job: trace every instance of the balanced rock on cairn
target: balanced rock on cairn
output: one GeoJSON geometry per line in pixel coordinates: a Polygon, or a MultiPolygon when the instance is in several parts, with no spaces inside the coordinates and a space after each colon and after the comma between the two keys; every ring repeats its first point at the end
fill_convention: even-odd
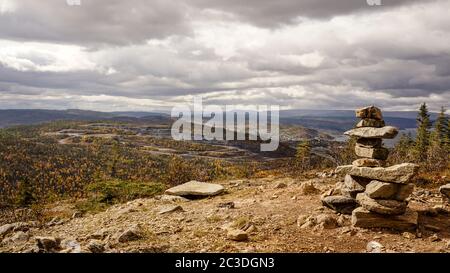
{"type": "Polygon", "coordinates": [[[336,172],[346,174],[343,187],[340,189],[342,196],[330,196],[322,198],[322,203],[326,206],[342,213],[352,214],[352,224],[357,227],[368,228],[375,228],[414,229],[417,224],[418,214],[407,208],[407,199],[414,189],[414,185],[408,183],[417,174],[418,165],[408,163],[387,167],[385,162],[389,153],[388,149],[383,146],[382,139],[394,139],[398,133],[398,129],[391,126],[386,126],[380,109],[373,106],[356,110],[356,116],[361,119],[356,128],[345,133],[350,136],[357,137],[355,152],[360,159],[355,160],[352,165],[338,167],[336,172]],[[344,199],[347,205],[346,210],[341,210],[344,199]]]}

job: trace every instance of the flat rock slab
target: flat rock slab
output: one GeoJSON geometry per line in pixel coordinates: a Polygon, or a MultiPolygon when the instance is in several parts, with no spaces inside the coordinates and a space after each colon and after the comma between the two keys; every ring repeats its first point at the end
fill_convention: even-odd
{"type": "Polygon", "coordinates": [[[389,154],[389,150],[383,147],[375,148],[370,148],[362,146],[361,147],[358,143],[355,147],[355,152],[358,157],[361,157],[373,159],[385,160],[387,159],[389,154]]]}
{"type": "Polygon", "coordinates": [[[366,158],[360,158],[362,159],[358,159],[353,162],[352,165],[358,167],[385,167],[386,164],[385,161],[381,160],[366,158]]]}
{"type": "Polygon", "coordinates": [[[399,131],[396,127],[390,126],[386,126],[381,128],[366,127],[353,129],[348,131],[344,133],[346,135],[359,137],[366,138],[375,138],[392,139],[396,137],[398,135],[399,131]]]}
{"type": "Polygon", "coordinates": [[[385,126],[386,125],[384,121],[383,120],[379,120],[366,118],[367,119],[362,119],[356,126],[357,128],[366,127],[371,127],[380,128],[385,126]]]}
{"type": "Polygon", "coordinates": [[[380,167],[373,168],[367,167],[357,167],[352,165],[340,166],[336,169],[336,173],[341,174],[349,174],[349,175],[362,177],[380,181],[395,183],[403,184],[407,184],[417,173],[419,166],[415,164],[409,163],[405,163],[403,164],[397,165],[386,168],[380,167]]]}
{"type": "Polygon", "coordinates": [[[369,106],[367,107],[366,107],[358,109],[355,111],[356,115],[357,118],[366,119],[371,119],[382,120],[383,118],[382,113],[380,109],[374,106],[369,106]]]}
{"type": "Polygon", "coordinates": [[[374,213],[386,215],[400,215],[405,213],[407,206],[407,202],[405,202],[394,200],[388,200],[374,199],[370,198],[367,194],[363,193],[357,195],[356,200],[360,205],[369,211],[374,213]]]}
{"type": "Polygon", "coordinates": [[[415,230],[417,226],[418,222],[418,213],[410,209],[406,209],[405,213],[401,215],[391,216],[383,215],[372,213],[364,208],[360,207],[353,211],[352,216],[352,224],[354,227],[365,228],[388,228],[397,230],[402,231],[415,230]]]}
{"type": "Polygon", "coordinates": [[[351,214],[352,212],[358,205],[355,199],[349,197],[341,196],[329,196],[322,199],[322,204],[327,207],[340,213],[347,214],[351,214]]]}
{"type": "Polygon", "coordinates": [[[196,181],[192,181],[169,189],[165,193],[170,195],[183,196],[214,196],[220,194],[224,191],[224,186],[216,184],[206,183],[196,181]]]}
{"type": "Polygon", "coordinates": [[[414,189],[414,184],[408,184],[404,185],[400,184],[383,182],[374,180],[367,185],[365,193],[372,199],[392,199],[400,201],[403,201],[409,197],[412,193],[414,189]]]}

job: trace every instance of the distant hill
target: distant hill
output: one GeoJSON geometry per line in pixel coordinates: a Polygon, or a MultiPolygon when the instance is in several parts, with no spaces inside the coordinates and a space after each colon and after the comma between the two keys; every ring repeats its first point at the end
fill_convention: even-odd
{"type": "MultiPolygon", "coordinates": [[[[171,121],[170,115],[166,113],[152,112],[103,112],[73,109],[65,110],[0,110],[0,128],[18,125],[28,125],[59,120],[110,120],[140,122],[145,122],[166,123],[171,121]]],[[[340,133],[345,131],[353,127],[357,121],[355,117],[354,111],[346,110],[285,110],[280,112],[280,120],[281,124],[292,125],[298,125],[309,128],[340,133]]],[[[391,111],[385,111],[384,116],[387,124],[395,126],[401,129],[415,128],[417,112],[411,111],[407,112],[391,111]]],[[[437,113],[431,113],[431,119],[433,120],[437,118],[437,113]]]]}
{"type": "Polygon", "coordinates": [[[16,109],[18,110],[0,110],[0,128],[9,127],[19,125],[31,125],[60,120],[85,120],[89,121],[102,120],[133,121],[158,122],[166,122],[170,121],[170,116],[161,113],[141,112],[143,113],[133,112],[112,112],[112,113],[93,111],[71,109],[67,110],[27,110],[29,109],[22,110],[16,109]]]}
{"type": "MultiPolygon", "coordinates": [[[[286,110],[280,112],[280,123],[285,124],[300,125],[309,128],[340,133],[341,133],[354,127],[358,120],[355,116],[355,112],[350,110],[286,110]]],[[[382,111],[387,125],[391,125],[397,127],[402,130],[408,129],[416,127],[416,123],[417,111],[382,111]]],[[[436,113],[430,113],[431,120],[435,120],[439,114],[436,113]]]]}
{"type": "MultiPolygon", "coordinates": [[[[283,124],[300,125],[304,127],[322,130],[326,130],[339,132],[343,132],[352,128],[353,128],[358,121],[358,119],[354,117],[348,117],[344,116],[338,117],[333,116],[327,117],[307,117],[292,117],[280,118],[280,122],[283,124]]],[[[385,116],[386,124],[398,127],[400,129],[416,128],[416,119],[407,118],[389,117],[385,116]]]]}
{"type": "MultiPolygon", "coordinates": [[[[355,111],[351,110],[306,110],[294,109],[292,110],[284,110],[280,112],[280,117],[284,118],[295,117],[355,117],[355,111]]],[[[418,111],[383,111],[384,117],[390,117],[410,119],[416,119],[418,111]]],[[[431,119],[436,119],[439,113],[434,113],[430,113],[431,119]]]]}

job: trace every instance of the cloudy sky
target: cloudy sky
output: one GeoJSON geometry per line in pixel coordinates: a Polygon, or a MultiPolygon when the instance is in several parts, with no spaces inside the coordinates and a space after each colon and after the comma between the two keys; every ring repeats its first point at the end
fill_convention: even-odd
{"type": "Polygon", "coordinates": [[[0,0],[0,108],[35,108],[58,109],[76,108],[104,111],[139,110],[147,111],[169,107],[182,102],[191,101],[193,96],[201,94],[207,104],[275,104],[287,108],[322,109],[351,109],[368,104],[375,104],[387,110],[415,110],[421,102],[427,102],[432,110],[438,110],[440,106],[450,107],[450,0],[382,0],[382,6],[369,6],[366,0],[177,0],[81,0],[81,6],[67,4],[76,0],[0,0]]]}

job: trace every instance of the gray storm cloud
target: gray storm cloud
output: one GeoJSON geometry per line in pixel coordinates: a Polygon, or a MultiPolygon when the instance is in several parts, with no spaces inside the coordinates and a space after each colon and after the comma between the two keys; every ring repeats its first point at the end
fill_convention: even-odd
{"type": "Polygon", "coordinates": [[[82,6],[68,6],[65,0],[32,1],[28,0],[0,0],[0,108],[77,108],[97,110],[150,110],[190,100],[193,95],[202,94],[206,103],[227,104],[276,104],[290,108],[329,108],[344,109],[371,103],[390,109],[401,110],[414,109],[425,100],[435,111],[441,106],[450,107],[450,31],[450,0],[422,1],[384,0],[381,7],[368,6],[365,0],[332,1],[320,0],[251,0],[247,1],[223,0],[186,0],[182,1],[156,0],[148,1],[82,0],[82,6]]]}

